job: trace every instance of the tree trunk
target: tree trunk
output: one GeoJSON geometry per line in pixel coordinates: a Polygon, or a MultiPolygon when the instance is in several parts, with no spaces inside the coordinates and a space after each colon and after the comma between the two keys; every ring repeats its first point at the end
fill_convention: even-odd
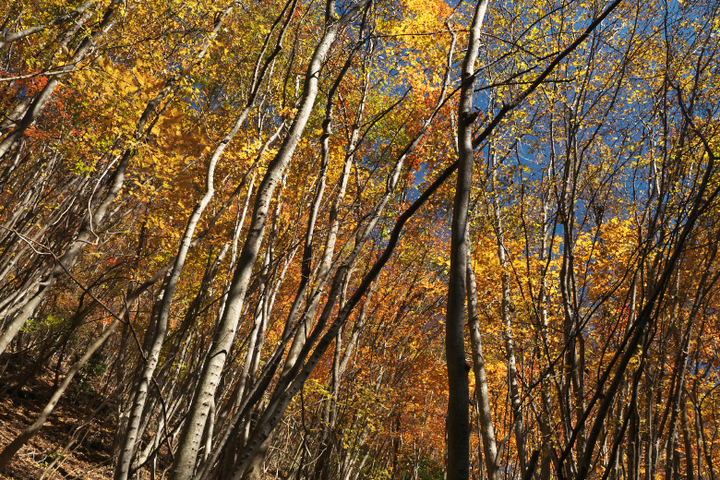
{"type": "Polygon", "coordinates": [[[475,379],[479,429],[482,437],[482,445],[488,480],[500,480],[500,474],[497,462],[497,448],[492,418],[489,393],[485,368],[485,362],[483,354],[481,336],[479,328],[479,319],[477,303],[476,281],[470,255],[467,264],[467,282],[469,323],[472,352],[473,368],[475,379]]]}
{"type": "Polygon", "coordinates": [[[474,155],[472,132],[474,118],[473,109],[475,75],[474,71],[480,48],[480,32],[488,4],[487,0],[480,0],[476,4],[468,42],[468,46],[462,69],[462,83],[459,103],[458,126],[458,169],[451,230],[450,273],[447,305],[445,346],[447,366],[449,391],[447,417],[447,475],[450,480],[468,480],[470,467],[469,461],[470,453],[469,394],[468,375],[470,368],[465,359],[465,308],[468,247],[467,242],[468,212],[472,182],[474,155]]]}
{"type": "Polygon", "coordinates": [[[214,397],[225,361],[234,339],[252,271],[259,252],[264,233],[269,205],[276,187],[293,154],[307,123],[317,95],[320,69],[335,38],[340,27],[349,21],[370,0],[363,0],[350,9],[341,19],[330,21],[323,36],[315,50],[307,72],[300,108],[279,152],[269,165],[257,193],[250,227],[228,294],[225,309],[216,330],[206,363],[203,368],[198,386],[182,431],[170,476],[172,480],[191,479],[195,469],[196,460],[210,405],[214,397]]]}

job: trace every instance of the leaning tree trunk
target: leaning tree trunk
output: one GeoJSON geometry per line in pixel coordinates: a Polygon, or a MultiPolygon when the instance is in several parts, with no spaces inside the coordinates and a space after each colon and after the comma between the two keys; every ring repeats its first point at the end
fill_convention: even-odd
{"type": "Polygon", "coordinates": [[[314,52],[307,71],[300,108],[284,142],[277,155],[270,163],[257,193],[250,228],[237,265],[229,291],[223,314],[217,327],[203,371],[180,437],[178,449],[170,476],[172,480],[188,479],[192,478],[197,461],[197,457],[210,407],[213,402],[227,354],[234,340],[253,268],[257,259],[264,234],[269,205],[276,187],[296,148],[313,109],[318,90],[320,69],[340,28],[353,18],[359,9],[365,6],[370,0],[364,0],[353,6],[340,20],[328,19],[325,32],[314,52]]]}
{"type": "MultiPolygon", "coordinates": [[[[260,74],[255,80],[246,105],[239,114],[232,128],[219,143],[210,158],[206,172],[205,193],[192,211],[179,247],[171,273],[165,284],[151,347],[144,359],[145,366],[142,370],[136,386],[134,400],[122,448],[115,472],[114,480],[127,480],[132,464],[139,438],[140,426],[151,380],[160,358],[160,353],[165,341],[174,293],[186,260],[196,228],[204,211],[214,196],[214,174],[219,160],[227,147],[240,129],[254,105],[260,85],[271,61],[279,51],[289,20],[278,35],[276,49],[263,63],[261,54],[258,59],[256,69],[260,74]]],[[[215,22],[213,31],[197,55],[198,59],[204,57],[214,38],[232,9],[232,5],[223,10],[215,22]]],[[[296,4],[290,1],[280,15],[282,17],[289,6],[296,4]]],[[[270,39],[271,32],[266,37],[265,47],[270,39]]],[[[290,9],[289,19],[295,9],[290,9]]]]}

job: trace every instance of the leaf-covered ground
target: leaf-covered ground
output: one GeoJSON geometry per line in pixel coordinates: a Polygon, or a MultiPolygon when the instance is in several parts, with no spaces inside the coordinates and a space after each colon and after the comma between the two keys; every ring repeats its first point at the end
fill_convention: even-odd
{"type": "MultiPolygon", "coordinates": [[[[112,410],[115,406],[107,403],[102,406],[102,396],[96,392],[92,382],[76,382],[66,396],[58,405],[41,432],[33,438],[20,452],[4,474],[0,474],[0,479],[73,479],[96,480],[112,478],[111,457],[115,419],[112,410]]],[[[0,384],[0,391],[6,391],[0,397],[0,443],[3,447],[35,421],[54,391],[54,372],[46,372],[43,376],[29,380],[19,391],[15,391],[16,379],[4,377],[8,384],[0,384]]],[[[8,365],[6,372],[21,371],[20,365],[8,365]]]]}

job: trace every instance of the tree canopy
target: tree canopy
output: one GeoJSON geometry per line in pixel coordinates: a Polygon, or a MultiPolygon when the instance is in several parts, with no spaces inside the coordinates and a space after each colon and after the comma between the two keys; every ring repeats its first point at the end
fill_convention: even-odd
{"type": "Polygon", "coordinates": [[[411,0],[292,0],[240,1],[0,0],[0,393],[6,414],[31,396],[38,405],[19,430],[3,419],[0,472],[11,477],[59,475],[80,446],[92,444],[104,454],[103,478],[233,479],[587,479],[715,478],[720,455],[720,264],[719,102],[720,4],[712,1],[565,0],[538,2],[411,0]],[[73,403],[82,412],[63,442],[46,443],[40,463],[23,454],[47,433],[62,406],[73,403]]]}

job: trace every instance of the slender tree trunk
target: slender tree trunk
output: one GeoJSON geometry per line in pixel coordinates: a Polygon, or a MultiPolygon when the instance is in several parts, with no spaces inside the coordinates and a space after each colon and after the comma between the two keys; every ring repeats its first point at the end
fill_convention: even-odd
{"type": "MultiPolygon", "coordinates": [[[[521,475],[525,476],[526,462],[526,454],[524,424],[519,389],[517,379],[518,375],[511,320],[511,299],[509,266],[506,256],[501,208],[497,192],[493,192],[493,205],[498,255],[501,268],[501,283],[502,295],[500,316],[504,327],[503,336],[505,343],[507,358],[507,379],[513,419],[513,428],[520,467],[521,475]]],[[[493,170],[493,187],[496,188],[497,183],[494,177],[497,170],[493,170]]]]}
{"type": "Polygon", "coordinates": [[[341,26],[348,22],[370,0],[364,0],[353,7],[341,19],[329,21],[324,34],[315,50],[307,72],[300,108],[279,152],[270,164],[258,190],[249,231],[231,284],[222,318],[219,323],[193,400],[180,437],[178,449],[170,476],[172,480],[191,479],[194,473],[197,456],[211,401],[214,397],[225,360],[234,339],[253,267],[258,256],[264,233],[269,205],[276,187],[293,154],[307,123],[317,95],[320,69],[341,26]]]}
{"type": "Polygon", "coordinates": [[[489,393],[479,325],[479,319],[477,303],[476,281],[470,255],[467,264],[467,281],[469,322],[474,374],[475,379],[479,429],[482,437],[482,444],[488,480],[500,480],[500,474],[497,462],[497,447],[492,418],[489,393]]]}
{"type": "Polygon", "coordinates": [[[476,4],[468,41],[468,46],[462,69],[462,83],[459,103],[458,126],[458,169],[451,231],[450,274],[447,305],[445,346],[448,377],[447,444],[447,475],[449,480],[461,480],[469,478],[470,439],[468,374],[470,369],[465,359],[465,309],[468,248],[467,242],[468,212],[472,182],[474,155],[472,132],[474,116],[474,72],[481,41],[480,32],[488,4],[487,0],[480,0],[476,4]]]}
{"type": "MultiPolygon", "coordinates": [[[[172,270],[164,288],[152,344],[144,360],[145,366],[138,381],[133,405],[123,445],[114,475],[115,480],[127,480],[135,453],[137,443],[139,436],[139,427],[148,395],[149,385],[160,358],[160,353],[165,341],[174,293],[186,260],[196,228],[204,211],[214,196],[214,176],[218,161],[227,147],[244,123],[254,103],[251,99],[248,105],[242,110],[229,133],[222,140],[216,148],[210,158],[206,173],[205,188],[205,193],[194,208],[187,223],[172,270]]],[[[215,24],[211,39],[216,35],[229,11],[226,9],[215,24]]],[[[199,58],[204,56],[211,42],[206,42],[205,48],[200,50],[199,58]]]]}

